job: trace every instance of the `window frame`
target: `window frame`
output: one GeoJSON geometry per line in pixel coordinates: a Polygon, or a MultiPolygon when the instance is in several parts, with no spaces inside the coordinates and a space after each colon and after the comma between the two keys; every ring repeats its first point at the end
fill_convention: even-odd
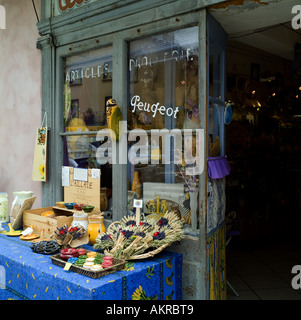
{"type": "MultiPolygon", "coordinates": [[[[120,105],[124,119],[127,120],[128,86],[128,42],[141,38],[193,26],[198,26],[199,34],[199,88],[200,128],[204,130],[207,138],[207,60],[206,25],[207,17],[205,8],[200,10],[182,14],[178,16],[171,13],[169,17],[152,22],[143,23],[140,19],[133,27],[126,29],[121,25],[119,30],[109,34],[103,34],[91,33],[91,38],[74,41],[74,34],[68,33],[61,36],[65,44],[60,44],[60,39],[56,37],[57,42],[52,46],[50,42],[43,46],[42,64],[44,68],[42,91],[44,105],[48,114],[48,127],[50,128],[49,163],[48,182],[42,184],[42,206],[52,205],[63,198],[63,189],[61,185],[61,168],[63,164],[63,119],[62,115],[63,109],[63,75],[65,64],[65,58],[73,55],[111,45],[113,52],[113,68],[112,95],[120,105]]],[[[113,168],[113,220],[119,220],[126,214],[127,198],[127,165],[115,164],[113,168]]],[[[205,145],[204,160],[205,167],[203,172],[200,176],[199,217],[200,223],[198,231],[196,226],[192,226],[193,230],[205,235],[207,206],[207,145],[205,145]]],[[[60,21],[61,16],[53,18],[60,21]]],[[[88,23],[84,29],[88,30],[88,23]]],[[[98,27],[101,31],[101,22],[98,27]]],[[[72,11],[68,16],[73,15],[72,11]]],[[[180,9],[176,7],[175,11],[180,9]]]]}

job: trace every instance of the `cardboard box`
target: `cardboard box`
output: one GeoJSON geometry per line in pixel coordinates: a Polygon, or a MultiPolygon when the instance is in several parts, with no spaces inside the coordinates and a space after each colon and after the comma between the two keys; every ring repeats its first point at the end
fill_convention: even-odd
{"type": "Polygon", "coordinates": [[[44,230],[44,234],[45,238],[49,238],[50,236],[56,229],[66,225],[70,226],[73,220],[73,211],[67,209],[55,207],[47,207],[43,208],[26,210],[23,213],[23,230],[31,226],[33,226],[34,233],[41,235],[42,228],[44,230]],[[54,211],[54,217],[45,217],[40,215],[46,211],[54,211]]]}
{"type": "Polygon", "coordinates": [[[88,169],[68,167],[63,167],[63,169],[66,173],[67,176],[65,176],[63,185],[64,189],[64,202],[68,202],[82,204],[91,205],[95,207],[95,210],[100,210],[100,193],[101,177],[101,173],[100,169],[88,169]],[[81,173],[84,172],[87,176],[84,178],[78,177],[77,172],[81,173]],[[67,185],[64,184],[67,183],[67,185]]]}

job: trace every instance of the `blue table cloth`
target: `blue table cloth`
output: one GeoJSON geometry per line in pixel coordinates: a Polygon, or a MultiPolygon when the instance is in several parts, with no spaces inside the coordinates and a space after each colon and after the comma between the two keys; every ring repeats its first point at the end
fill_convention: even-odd
{"type": "MultiPolygon", "coordinates": [[[[22,241],[17,237],[10,237],[0,233],[0,300],[14,299],[33,300],[182,300],[182,254],[164,251],[152,258],[146,259],[139,261],[130,261],[126,264],[124,269],[100,278],[95,279],[70,271],[66,271],[62,268],[53,264],[49,256],[35,253],[30,248],[31,242],[22,241]]],[[[82,246],[88,249],[93,249],[89,246],[82,246]]],[[[5,224],[3,227],[8,228],[5,224]]]]}

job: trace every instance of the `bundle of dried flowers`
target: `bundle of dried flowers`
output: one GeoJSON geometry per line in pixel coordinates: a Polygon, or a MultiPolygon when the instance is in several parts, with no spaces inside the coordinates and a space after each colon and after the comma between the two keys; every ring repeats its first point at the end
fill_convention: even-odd
{"type": "Polygon", "coordinates": [[[65,247],[77,247],[83,244],[88,244],[89,240],[87,232],[84,227],[78,226],[70,226],[64,225],[63,227],[59,228],[58,227],[50,237],[52,239],[56,241],[60,246],[65,247]]]}
{"type": "Polygon", "coordinates": [[[110,255],[116,258],[128,260],[141,259],[151,257],[160,252],[175,241],[180,241],[183,237],[183,226],[182,222],[174,212],[168,212],[159,220],[151,219],[142,221],[137,224],[133,217],[127,216],[120,220],[112,223],[108,228],[106,233],[97,237],[94,249],[104,249],[106,255],[110,255]]]}

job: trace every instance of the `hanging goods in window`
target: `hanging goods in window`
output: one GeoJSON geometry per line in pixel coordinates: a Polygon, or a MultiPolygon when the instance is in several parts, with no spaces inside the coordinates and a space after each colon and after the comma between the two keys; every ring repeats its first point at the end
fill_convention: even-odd
{"type": "MultiPolygon", "coordinates": [[[[116,100],[114,99],[109,99],[107,102],[106,106],[107,108],[107,118],[108,128],[112,130],[115,133],[116,141],[119,141],[119,137],[121,136],[121,132],[119,132],[119,122],[123,120],[123,117],[120,108],[117,104],[116,100]]],[[[112,139],[114,138],[112,137],[111,137],[112,139]]]]}
{"type": "Polygon", "coordinates": [[[47,123],[47,113],[45,112],[41,127],[37,129],[36,136],[35,146],[33,167],[32,178],[33,181],[41,181],[46,182],[47,180],[46,169],[47,161],[47,136],[48,128],[43,125],[47,123]]]}
{"type": "Polygon", "coordinates": [[[232,122],[233,116],[232,105],[234,104],[230,101],[226,101],[225,103],[224,116],[224,122],[227,126],[228,125],[232,122]]]}

